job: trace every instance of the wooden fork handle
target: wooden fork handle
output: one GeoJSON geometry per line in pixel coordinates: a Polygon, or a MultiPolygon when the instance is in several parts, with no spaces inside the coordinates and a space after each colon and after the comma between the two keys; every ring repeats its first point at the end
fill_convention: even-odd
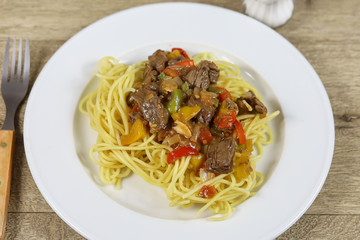
{"type": "Polygon", "coordinates": [[[0,240],[2,240],[5,238],[6,218],[7,220],[8,207],[10,192],[11,179],[12,171],[12,161],[15,143],[15,136],[14,131],[10,130],[0,130],[0,240]]]}

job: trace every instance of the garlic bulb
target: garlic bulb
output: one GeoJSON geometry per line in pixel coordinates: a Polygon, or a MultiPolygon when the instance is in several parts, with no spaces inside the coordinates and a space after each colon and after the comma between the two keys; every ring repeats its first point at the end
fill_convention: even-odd
{"type": "Polygon", "coordinates": [[[282,25],[287,22],[290,18],[292,14],[294,6],[293,0],[244,0],[245,10],[246,14],[272,27],[277,27],[282,25]]]}

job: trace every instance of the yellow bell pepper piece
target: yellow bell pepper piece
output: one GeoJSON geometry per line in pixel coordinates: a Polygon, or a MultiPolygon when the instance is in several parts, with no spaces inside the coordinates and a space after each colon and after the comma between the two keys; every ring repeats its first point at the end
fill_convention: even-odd
{"type": "Polygon", "coordinates": [[[192,156],[190,160],[191,163],[193,167],[194,171],[197,171],[203,163],[204,162],[204,158],[205,158],[204,154],[200,153],[199,154],[199,155],[192,156]]]}
{"type": "Polygon", "coordinates": [[[244,164],[239,164],[239,165],[235,167],[234,172],[235,178],[238,180],[240,180],[249,176],[249,175],[252,170],[252,168],[247,164],[246,164],[242,163],[244,164]]]}
{"type": "Polygon", "coordinates": [[[249,161],[249,156],[243,153],[241,154],[240,155],[240,156],[235,158],[234,161],[236,164],[242,164],[246,163],[246,165],[249,161]]]}
{"type": "Polygon", "coordinates": [[[176,121],[177,120],[189,121],[190,119],[194,117],[200,112],[201,108],[200,106],[196,105],[191,107],[189,106],[181,107],[177,113],[172,114],[172,118],[176,121]]]}
{"type": "Polygon", "coordinates": [[[246,149],[250,152],[254,151],[253,150],[253,144],[251,139],[246,139],[246,149]]]}
{"type": "Polygon", "coordinates": [[[169,60],[174,58],[180,56],[181,54],[179,50],[173,50],[175,51],[171,52],[167,55],[167,57],[169,60]]]}
{"type": "Polygon", "coordinates": [[[141,120],[141,119],[138,118],[132,126],[128,135],[123,135],[120,137],[122,145],[127,146],[145,137],[146,135],[146,130],[141,120]]]}

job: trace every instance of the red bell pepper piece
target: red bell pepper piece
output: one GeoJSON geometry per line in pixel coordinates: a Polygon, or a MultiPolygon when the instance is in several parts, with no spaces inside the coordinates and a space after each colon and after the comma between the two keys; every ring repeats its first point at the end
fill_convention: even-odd
{"type": "Polygon", "coordinates": [[[239,142],[239,144],[246,144],[246,138],[244,130],[241,124],[242,123],[239,123],[236,119],[234,123],[235,127],[235,130],[237,134],[239,142]]]}
{"type": "Polygon", "coordinates": [[[201,189],[199,193],[199,196],[203,198],[212,198],[216,193],[217,192],[215,187],[213,186],[204,185],[201,189]]]}
{"type": "Polygon", "coordinates": [[[170,164],[177,160],[178,159],[184,156],[193,155],[199,155],[199,152],[195,149],[191,147],[187,146],[183,146],[185,147],[181,147],[169,153],[167,159],[168,164],[170,164]]]}
{"type": "Polygon", "coordinates": [[[186,68],[195,68],[195,65],[193,60],[184,60],[186,61],[182,61],[175,64],[176,65],[182,66],[186,68]]]}
{"type": "Polygon", "coordinates": [[[176,77],[178,77],[180,75],[180,71],[178,70],[176,70],[172,68],[166,67],[168,68],[166,68],[162,71],[167,75],[173,78],[176,77]]]}
{"type": "Polygon", "coordinates": [[[216,117],[215,116],[214,122],[216,126],[223,129],[226,128],[230,128],[232,127],[234,122],[232,116],[226,115],[220,115],[216,117]]]}
{"type": "Polygon", "coordinates": [[[199,140],[204,144],[206,144],[210,142],[211,140],[212,142],[213,137],[211,133],[207,127],[201,127],[200,129],[200,133],[198,137],[199,140]]]}
{"type": "Polygon", "coordinates": [[[215,117],[214,122],[216,126],[223,129],[226,128],[231,128],[236,120],[236,112],[234,111],[233,110],[231,115],[219,115],[215,117]]]}
{"type": "Polygon", "coordinates": [[[189,55],[186,53],[186,51],[181,48],[172,48],[172,52],[176,50],[177,50],[186,58],[190,59],[189,55]]]}
{"type": "Polygon", "coordinates": [[[216,87],[218,88],[222,90],[222,91],[218,97],[219,101],[221,102],[225,100],[227,98],[229,98],[231,101],[232,99],[230,92],[224,88],[220,87],[216,87]]]}
{"type": "MultiPolygon", "coordinates": [[[[180,76],[180,73],[182,68],[181,67],[175,68],[167,67],[160,73],[164,73],[169,76],[174,78],[180,76]]],[[[181,66],[187,68],[195,68],[195,65],[193,60],[186,60],[177,63],[173,65],[176,65],[181,66]]]]}

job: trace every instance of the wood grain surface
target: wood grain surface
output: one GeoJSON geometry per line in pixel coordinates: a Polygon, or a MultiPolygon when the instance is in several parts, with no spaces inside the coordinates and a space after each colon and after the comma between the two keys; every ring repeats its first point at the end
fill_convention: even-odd
{"type": "MultiPolygon", "coordinates": [[[[360,147],[360,93],[360,0],[295,0],[294,14],[288,23],[276,30],[298,48],[312,65],[320,77],[328,93],[334,113],[336,137],[335,149],[332,165],[326,181],[319,195],[305,214],[290,228],[277,238],[280,239],[360,239],[360,147]]],[[[7,37],[26,36],[31,39],[31,87],[45,63],[64,42],[83,28],[97,20],[115,12],[136,6],[163,1],[145,0],[60,0],[56,1],[44,0],[0,0],[0,61],[2,65],[3,53],[7,37]]],[[[8,239],[84,239],[63,222],[48,205],[38,190],[30,173],[25,156],[22,137],[23,116],[26,104],[26,99],[19,109],[16,119],[16,145],[13,164],[13,176],[6,233],[8,239]]],[[[243,12],[241,1],[227,0],[203,0],[195,2],[206,3],[243,12]]],[[[0,125],[5,119],[5,105],[0,99],[0,125]]]]}
{"type": "Polygon", "coordinates": [[[14,143],[15,137],[15,132],[12,130],[0,130],[0,240],[2,240],[5,238],[6,224],[7,217],[11,183],[12,175],[12,162],[14,150],[15,142],[14,143]]]}

